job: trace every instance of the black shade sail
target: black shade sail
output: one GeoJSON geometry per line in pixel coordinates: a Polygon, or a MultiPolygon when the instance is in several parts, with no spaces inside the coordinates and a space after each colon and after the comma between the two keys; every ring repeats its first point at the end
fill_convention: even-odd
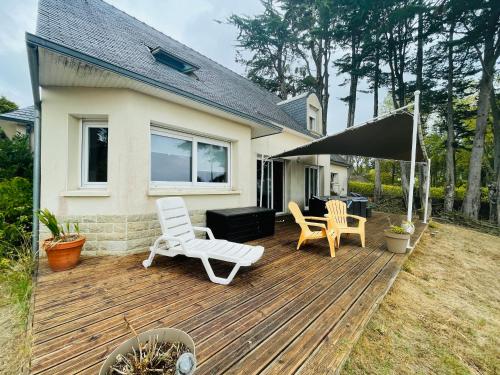
{"type": "MultiPolygon", "coordinates": [[[[339,133],[323,137],[296,148],[273,156],[274,157],[283,157],[309,155],[336,154],[370,157],[372,158],[411,161],[412,136],[413,122],[413,115],[407,112],[398,112],[374,119],[364,124],[350,128],[339,133]]],[[[426,162],[427,160],[420,130],[419,129],[417,138],[416,157],[416,162],[426,162]]]]}

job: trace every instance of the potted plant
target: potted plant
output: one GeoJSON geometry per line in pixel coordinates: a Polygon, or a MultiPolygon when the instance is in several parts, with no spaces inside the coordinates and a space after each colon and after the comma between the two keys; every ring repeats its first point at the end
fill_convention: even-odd
{"type": "Polygon", "coordinates": [[[413,223],[404,220],[400,226],[390,224],[390,227],[384,231],[387,246],[388,250],[394,253],[406,253],[407,246],[408,246],[411,234],[414,232],[415,228],[413,223]]]}
{"type": "Polygon", "coordinates": [[[47,254],[49,266],[54,271],[61,271],[73,268],[78,264],[80,257],[81,251],[86,239],[79,231],[79,227],[77,223],[73,223],[73,232],[71,232],[71,224],[67,221],[64,226],[60,224],[54,214],[47,209],[38,211],[37,215],[41,223],[45,225],[51,233],[52,237],[45,240],[42,245],[47,254]]]}
{"type": "Polygon", "coordinates": [[[138,334],[133,328],[125,317],[124,318],[127,324],[135,335],[121,344],[111,353],[101,367],[98,375],[133,374],[151,374],[156,373],[167,374],[190,375],[194,373],[196,368],[195,345],[191,337],[183,331],[172,328],[160,328],[154,329],[138,334]]]}
{"type": "Polygon", "coordinates": [[[415,225],[410,221],[403,220],[401,224],[401,226],[404,230],[407,233],[411,235],[415,232],[415,225]]]}

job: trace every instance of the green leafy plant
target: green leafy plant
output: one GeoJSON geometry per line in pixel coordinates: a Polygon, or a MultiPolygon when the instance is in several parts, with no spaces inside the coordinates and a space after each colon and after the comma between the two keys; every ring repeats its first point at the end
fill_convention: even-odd
{"type": "Polygon", "coordinates": [[[52,235],[52,242],[68,242],[73,241],[79,237],[80,233],[79,227],[77,223],[73,223],[74,233],[72,233],[71,228],[71,224],[69,221],[62,224],[58,221],[55,215],[49,210],[45,208],[38,211],[37,216],[42,224],[45,225],[52,235]]]}
{"type": "Polygon", "coordinates": [[[389,229],[392,233],[399,234],[407,234],[404,228],[400,226],[395,225],[391,225],[389,228],[389,229]]]}
{"type": "Polygon", "coordinates": [[[405,221],[402,222],[401,226],[395,225],[393,225],[389,217],[387,217],[387,219],[389,223],[389,231],[396,234],[408,234],[407,230],[402,226],[410,224],[411,226],[411,222],[405,221]]]}
{"type": "Polygon", "coordinates": [[[24,236],[29,234],[31,230],[32,218],[32,189],[31,182],[25,178],[15,177],[7,180],[0,181],[0,257],[8,257],[17,255],[11,250],[18,246],[22,245],[24,236]]]}

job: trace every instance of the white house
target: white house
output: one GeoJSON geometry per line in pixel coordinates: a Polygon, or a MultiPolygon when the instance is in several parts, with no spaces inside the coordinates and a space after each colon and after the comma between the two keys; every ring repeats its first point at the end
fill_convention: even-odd
{"type": "MultiPolygon", "coordinates": [[[[309,142],[321,135],[321,106],[315,94],[306,94],[284,101],[241,76],[101,0],[76,0],[70,1],[40,0],[36,34],[27,34],[28,53],[39,132],[36,137],[40,166],[40,207],[52,210],[60,217],[81,222],[80,228],[87,235],[86,252],[91,253],[125,253],[145,250],[159,230],[155,212],[154,200],[164,196],[183,196],[195,224],[204,224],[206,209],[257,206],[260,193],[261,159],[309,142]]],[[[306,208],[311,194],[330,194],[330,156],[324,155],[273,160],[264,166],[263,205],[282,213],[287,212],[287,202],[293,200],[306,208]]],[[[35,192],[38,179],[35,172],[35,192]]]]}
{"type": "Polygon", "coordinates": [[[17,135],[24,135],[29,134],[30,136],[31,145],[33,146],[33,137],[32,131],[35,114],[35,110],[33,106],[22,108],[9,112],[0,114],[0,128],[9,139],[11,139],[17,135]]]}
{"type": "Polygon", "coordinates": [[[330,195],[339,195],[344,196],[348,194],[348,176],[349,178],[348,169],[351,166],[345,158],[339,155],[333,154],[330,158],[330,195]]]}

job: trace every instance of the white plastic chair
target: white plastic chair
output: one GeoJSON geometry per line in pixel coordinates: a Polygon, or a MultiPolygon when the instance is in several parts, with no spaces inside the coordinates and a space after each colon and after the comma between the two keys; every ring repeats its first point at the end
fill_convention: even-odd
{"type": "Polygon", "coordinates": [[[156,201],[158,216],[162,230],[162,234],[150,248],[150,256],[141,263],[146,268],[150,267],[156,254],[172,257],[179,255],[201,259],[209,277],[212,282],[225,285],[229,284],[242,266],[249,266],[259,260],[263,254],[264,250],[263,246],[253,246],[215,239],[210,228],[202,227],[192,227],[188,212],[183,199],[179,197],[160,198],[156,201]],[[214,273],[209,261],[211,259],[234,263],[234,267],[227,278],[217,277],[214,273]],[[208,235],[209,239],[201,239],[195,238],[194,231],[202,231],[208,235]]]}

